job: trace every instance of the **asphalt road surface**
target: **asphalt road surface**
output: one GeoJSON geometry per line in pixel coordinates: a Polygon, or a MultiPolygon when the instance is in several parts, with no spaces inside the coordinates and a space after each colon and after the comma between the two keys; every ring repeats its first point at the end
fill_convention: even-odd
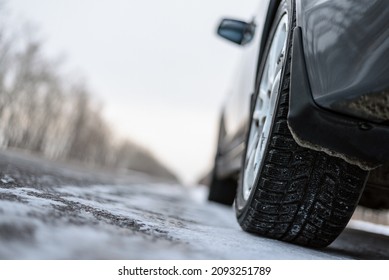
{"type": "Polygon", "coordinates": [[[385,234],[385,229],[379,234],[354,228],[361,228],[361,223],[353,222],[343,233],[331,246],[322,250],[314,250],[260,237],[243,232],[236,222],[232,208],[207,202],[205,198],[205,189],[200,187],[184,187],[174,183],[161,181],[136,172],[130,173],[86,169],[75,164],[59,164],[16,152],[0,152],[0,259],[7,259],[389,259],[389,236],[385,234]]]}

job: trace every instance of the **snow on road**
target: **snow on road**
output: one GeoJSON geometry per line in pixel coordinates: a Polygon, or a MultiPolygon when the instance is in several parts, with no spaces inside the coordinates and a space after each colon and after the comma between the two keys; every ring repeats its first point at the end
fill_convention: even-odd
{"type": "Polygon", "coordinates": [[[1,241],[0,258],[11,259],[168,259],[331,259],[346,258],[344,256],[308,249],[251,235],[241,231],[236,222],[232,208],[207,203],[201,196],[201,190],[189,190],[177,185],[151,184],[112,185],[82,187],[76,186],[66,186],[41,190],[28,187],[0,189],[0,235],[1,241]]]}
{"type": "Polygon", "coordinates": [[[377,234],[389,236],[389,226],[371,223],[370,222],[355,220],[351,220],[348,225],[349,228],[365,231],[375,233],[377,234]]]}
{"type": "Polygon", "coordinates": [[[350,226],[330,247],[323,250],[314,250],[256,236],[242,231],[236,221],[233,208],[206,202],[206,189],[201,187],[190,188],[171,183],[164,183],[140,174],[121,175],[80,169],[74,166],[68,167],[26,157],[2,152],[0,156],[0,259],[346,259],[350,258],[389,259],[389,244],[388,227],[374,225],[353,221],[350,226]],[[371,233],[360,230],[369,230],[380,234],[371,233]]]}

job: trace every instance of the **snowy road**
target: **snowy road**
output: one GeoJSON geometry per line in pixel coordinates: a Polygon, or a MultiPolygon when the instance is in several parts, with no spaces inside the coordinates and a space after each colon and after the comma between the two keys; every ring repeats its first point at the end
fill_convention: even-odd
{"type": "Polygon", "coordinates": [[[187,188],[171,183],[162,183],[138,174],[118,174],[100,171],[95,171],[52,163],[11,152],[1,152],[0,157],[0,259],[7,259],[355,259],[389,259],[389,230],[385,227],[375,227],[381,234],[359,230],[373,227],[357,221],[351,223],[349,228],[328,248],[321,250],[308,249],[281,242],[258,237],[241,231],[235,220],[233,209],[206,202],[204,188],[187,188]]]}

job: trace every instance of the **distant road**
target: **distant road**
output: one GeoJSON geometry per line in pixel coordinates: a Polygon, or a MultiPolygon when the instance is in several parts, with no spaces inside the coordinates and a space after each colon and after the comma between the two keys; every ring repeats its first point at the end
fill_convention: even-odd
{"type": "Polygon", "coordinates": [[[7,259],[389,259],[389,236],[349,228],[328,248],[321,250],[313,250],[259,237],[244,232],[237,226],[232,208],[209,203],[205,199],[205,191],[202,187],[188,188],[167,182],[163,182],[139,173],[118,173],[99,170],[93,170],[74,165],[58,164],[16,152],[0,152],[0,259],[7,259]]]}

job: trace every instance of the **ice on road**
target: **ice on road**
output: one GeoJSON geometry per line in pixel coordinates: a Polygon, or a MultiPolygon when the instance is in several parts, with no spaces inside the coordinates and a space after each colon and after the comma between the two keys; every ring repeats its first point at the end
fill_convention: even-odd
{"type": "Polygon", "coordinates": [[[125,186],[117,185],[91,186],[87,187],[65,186],[45,191],[27,187],[17,188],[0,188],[0,209],[1,213],[0,232],[4,244],[0,247],[0,258],[57,258],[63,259],[84,258],[115,258],[150,259],[214,258],[218,259],[231,258],[264,258],[268,259],[279,258],[333,258],[325,253],[311,251],[308,255],[305,250],[295,246],[252,236],[241,231],[236,222],[231,208],[206,203],[199,193],[177,186],[158,184],[133,185],[125,186]]]}
{"type": "Polygon", "coordinates": [[[0,234],[3,243],[0,249],[0,257],[5,258],[39,259],[43,258],[68,259],[78,258],[97,259],[167,259],[200,259],[242,259],[327,259],[342,258],[327,253],[303,248],[281,242],[257,237],[243,232],[238,226],[231,208],[207,203],[202,196],[201,189],[188,190],[181,187],[161,184],[137,185],[126,186],[110,185],[85,187],[71,186],[39,191],[30,187],[0,189],[0,234]]]}
{"type": "Polygon", "coordinates": [[[347,229],[330,247],[323,250],[313,250],[274,240],[259,237],[242,231],[238,225],[232,208],[212,203],[206,201],[206,190],[203,186],[190,188],[170,183],[161,183],[139,178],[133,182],[100,174],[102,183],[92,183],[97,174],[90,174],[85,177],[83,173],[65,172],[62,167],[35,165],[29,161],[0,157],[0,259],[7,259],[314,259],[389,258],[389,237],[385,235],[385,227],[379,228],[381,235],[360,231],[370,226],[356,221],[351,225],[355,229],[347,229]],[[116,183],[107,184],[108,180],[116,183]]]}

